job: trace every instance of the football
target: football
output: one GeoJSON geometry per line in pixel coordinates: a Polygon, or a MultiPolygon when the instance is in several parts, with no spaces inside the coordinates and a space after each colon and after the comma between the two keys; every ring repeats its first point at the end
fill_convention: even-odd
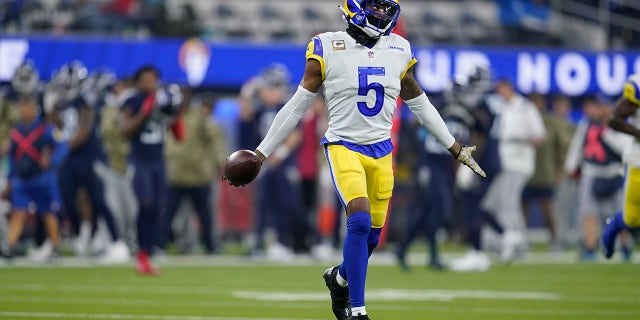
{"type": "Polygon", "coordinates": [[[259,172],[261,167],[261,162],[255,153],[249,150],[238,150],[229,155],[226,159],[224,170],[224,179],[228,180],[230,184],[238,186],[239,185],[246,185],[255,179],[259,172]]]}

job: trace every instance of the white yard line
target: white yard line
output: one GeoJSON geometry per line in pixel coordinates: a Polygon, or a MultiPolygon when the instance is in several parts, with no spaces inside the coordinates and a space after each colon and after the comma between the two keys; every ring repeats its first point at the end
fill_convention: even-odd
{"type": "Polygon", "coordinates": [[[220,308],[218,307],[245,309],[248,307],[287,309],[316,309],[323,308],[329,300],[327,294],[327,299],[321,302],[313,302],[290,304],[274,304],[270,302],[240,301],[223,301],[219,302],[210,300],[195,300],[191,299],[179,300],[174,299],[170,300],[139,299],[121,298],[114,299],[108,298],[63,297],[33,296],[0,296],[0,302],[31,304],[51,304],[58,305],[62,304],[79,305],[87,305],[126,306],[156,306],[161,305],[175,307],[220,308]]]}
{"type": "Polygon", "coordinates": [[[99,284],[91,285],[69,284],[62,285],[56,284],[32,283],[15,283],[13,284],[2,284],[0,291],[14,291],[49,292],[74,292],[115,293],[145,293],[173,295],[178,294],[203,295],[207,296],[225,294],[230,291],[213,286],[209,287],[197,286],[182,287],[178,285],[174,286],[142,286],[120,285],[109,285],[99,284]]]}
{"type": "MultiPolygon", "coordinates": [[[[8,311],[0,311],[0,318],[6,317],[23,318],[51,318],[74,319],[91,319],[144,320],[272,320],[293,319],[291,318],[280,318],[236,317],[197,316],[165,315],[126,314],[105,314],[83,313],[42,312],[30,312],[8,311]]],[[[320,320],[318,319],[301,319],[304,320],[320,320]]]]}
{"type": "MultiPolygon", "coordinates": [[[[262,291],[256,288],[250,290],[234,291],[232,287],[222,288],[218,286],[207,287],[203,286],[196,287],[192,286],[187,287],[163,285],[146,286],[87,284],[67,284],[19,283],[5,284],[0,285],[0,292],[34,292],[91,293],[107,293],[111,294],[132,293],[163,295],[187,294],[191,296],[211,297],[216,296],[227,296],[231,295],[241,299],[264,301],[307,301],[314,302],[327,301],[328,292],[320,291],[316,292],[262,291]]],[[[587,303],[604,304],[637,304],[637,298],[626,296],[561,296],[560,294],[547,292],[466,290],[420,290],[398,289],[388,288],[390,289],[374,289],[367,292],[367,299],[373,301],[450,301],[455,299],[534,300],[556,300],[587,303]]],[[[0,300],[10,297],[23,298],[13,296],[0,296],[0,300]]],[[[204,305],[212,302],[209,300],[202,300],[204,305]]],[[[117,298],[112,301],[119,301],[117,298]]],[[[192,299],[188,301],[197,301],[192,299]]]]}
{"type": "MultiPolygon", "coordinates": [[[[372,305],[370,309],[419,313],[423,312],[440,313],[451,314],[449,313],[466,314],[472,313],[479,314],[523,315],[564,316],[579,316],[584,317],[588,316],[621,317],[632,317],[637,319],[640,315],[640,311],[636,310],[625,311],[608,309],[593,310],[575,309],[541,308],[520,308],[498,307],[453,307],[438,305],[414,305],[410,306],[390,305],[372,305]]],[[[26,318],[35,319],[39,318],[84,319],[149,320],[277,320],[290,319],[288,318],[268,318],[201,316],[171,315],[127,314],[109,314],[50,312],[32,312],[10,311],[0,311],[0,318],[5,318],[9,317],[18,318],[26,318]]],[[[301,319],[295,318],[299,320],[320,320],[318,319],[301,319]]]]}
{"type": "MultiPolygon", "coordinates": [[[[540,292],[512,291],[461,290],[415,290],[393,289],[376,289],[367,291],[366,295],[367,301],[450,301],[456,299],[480,299],[503,300],[562,300],[560,294],[540,292]]],[[[327,300],[327,292],[320,293],[288,292],[279,291],[269,292],[247,291],[233,291],[234,297],[252,300],[267,301],[323,301],[327,300]]]]}

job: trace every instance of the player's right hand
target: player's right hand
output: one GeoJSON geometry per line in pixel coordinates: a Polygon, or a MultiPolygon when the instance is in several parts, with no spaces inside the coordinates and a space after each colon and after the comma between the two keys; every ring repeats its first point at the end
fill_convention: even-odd
{"type": "Polygon", "coordinates": [[[483,177],[486,177],[486,174],[480,167],[472,156],[472,153],[476,150],[476,146],[462,146],[456,158],[458,161],[464,164],[474,171],[477,174],[483,177]]]}

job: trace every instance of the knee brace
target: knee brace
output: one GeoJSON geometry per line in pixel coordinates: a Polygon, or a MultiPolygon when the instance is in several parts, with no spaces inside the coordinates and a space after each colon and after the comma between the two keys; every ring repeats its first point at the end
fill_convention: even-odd
{"type": "Polygon", "coordinates": [[[347,221],[347,228],[348,232],[359,234],[368,234],[371,232],[372,224],[371,217],[368,212],[356,212],[348,216],[347,221]]]}

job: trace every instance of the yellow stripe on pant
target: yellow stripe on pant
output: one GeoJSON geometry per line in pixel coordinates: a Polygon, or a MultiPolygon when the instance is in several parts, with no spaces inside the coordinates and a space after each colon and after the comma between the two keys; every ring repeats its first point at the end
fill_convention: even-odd
{"type": "Polygon", "coordinates": [[[345,206],[352,200],[363,196],[369,200],[373,228],[382,228],[384,225],[388,208],[394,185],[394,180],[392,164],[392,154],[376,159],[348,149],[342,145],[325,145],[325,152],[336,190],[342,202],[345,206]]]}
{"type": "Polygon", "coordinates": [[[640,168],[630,166],[628,170],[627,179],[625,189],[625,202],[623,219],[626,225],[633,228],[640,227],[640,168]]]}

